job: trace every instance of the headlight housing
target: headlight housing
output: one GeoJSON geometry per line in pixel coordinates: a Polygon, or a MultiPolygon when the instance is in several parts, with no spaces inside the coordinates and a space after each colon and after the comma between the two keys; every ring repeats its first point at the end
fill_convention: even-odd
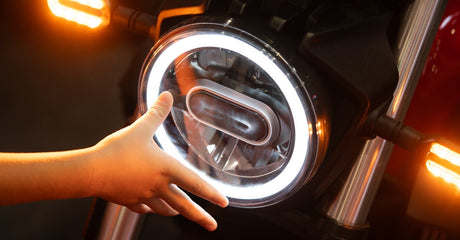
{"type": "Polygon", "coordinates": [[[155,139],[162,148],[181,162],[199,174],[228,197],[232,206],[245,207],[262,207],[277,203],[289,197],[311,179],[322,160],[328,140],[328,123],[318,102],[320,94],[316,85],[313,73],[304,74],[296,69],[268,42],[235,25],[232,19],[213,21],[199,19],[193,22],[174,29],[159,40],[145,61],[139,87],[140,107],[142,114],[151,105],[162,91],[170,91],[174,96],[174,104],[170,115],[156,133],[155,139]]]}

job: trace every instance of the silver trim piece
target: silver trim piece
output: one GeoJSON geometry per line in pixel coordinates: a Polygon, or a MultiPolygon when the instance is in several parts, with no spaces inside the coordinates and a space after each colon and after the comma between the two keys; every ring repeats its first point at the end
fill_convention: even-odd
{"type": "MultiPolygon", "coordinates": [[[[387,112],[387,115],[396,119],[400,120],[404,119],[406,112],[424,66],[425,61],[444,9],[447,2],[446,0],[415,0],[406,13],[400,33],[398,45],[395,54],[399,71],[399,80],[398,85],[394,93],[393,100],[387,112]]],[[[340,192],[332,204],[323,208],[326,214],[332,219],[342,225],[355,227],[364,226],[366,223],[368,214],[378,189],[391,153],[394,145],[380,138],[377,138],[366,143],[340,192]]]]}
{"type": "Polygon", "coordinates": [[[198,85],[190,89],[186,97],[186,103],[188,112],[198,121],[202,123],[252,145],[259,146],[270,144],[277,138],[280,130],[279,121],[273,110],[266,104],[256,99],[247,96],[241,93],[209,80],[203,79],[197,80],[198,85]],[[190,104],[190,100],[194,93],[200,92],[198,91],[205,91],[217,96],[229,102],[256,113],[263,118],[267,126],[267,133],[265,137],[259,141],[251,140],[237,134],[198,117],[192,110],[190,104]]]}

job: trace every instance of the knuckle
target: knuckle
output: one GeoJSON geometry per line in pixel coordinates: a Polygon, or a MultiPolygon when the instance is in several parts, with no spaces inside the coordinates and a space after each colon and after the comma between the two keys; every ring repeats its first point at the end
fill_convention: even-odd
{"type": "Polygon", "coordinates": [[[168,114],[169,112],[169,111],[166,107],[161,104],[157,104],[157,105],[152,106],[148,112],[151,117],[158,118],[162,118],[168,114]]]}
{"type": "Polygon", "coordinates": [[[158,174],[159,176],[164,179],[170,179],[171,175],[169,170],[166,168],[164,168],[160,170],[159,169],[158,174]]]}
{"type": "Polygon", "coordinates": [[[156,187],[152,187],[148,190],[150,191],[145,191],[142,198],[144,199],[148,199],[158,196],[159,192],[159,189],[156,187]]]}
{"type": "Polygon", "coordinates": [[[148,118],[149,117],[154,119],[161,118],[162,118],[163,115],[162,114],[163,111],[161,110],[162,109],[156,106],[152,106],[154,107],[151,107],[149,111],[147,111],[148,118]]]}
{"type": "Polygon", "coordinates": [[[187,216],[189,217],[193,215],[192,212],[193,214],[193,207],[189,205],[185,204],[178,204],[175,208],[180,214],[187,217],[187,216]]]}
{"type": "Polygon", "coordinates": [[[193,182],[195,183],[192,183],[190,191],[196,194],[198,194],[198,195],[203,193],[203,191],[204,187],[202,183],[198,182],[193,182]]]}

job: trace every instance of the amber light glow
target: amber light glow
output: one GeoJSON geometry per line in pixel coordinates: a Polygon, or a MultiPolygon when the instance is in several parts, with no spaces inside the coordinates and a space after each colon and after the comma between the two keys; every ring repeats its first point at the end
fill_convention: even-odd
{"type": "Polygon", "coordinates": [[[426,166],[429,171],[434,175],[439,177],[450,183],[455,184],[460,190],[460,175],[458,171],[460,168],[460,154],[459,154],[444,146],[435,142],[430,148],[430,152],[440,159],[430,158],[426,161],[426,166]]]}
{"type": "Polygon", "coordinates": [[[105,0],[48,0],[48,5],[52,13],[57,16],[89,27],[94,28],[107,25],[110,19],[110,10],[108,4],[105,0]]]}

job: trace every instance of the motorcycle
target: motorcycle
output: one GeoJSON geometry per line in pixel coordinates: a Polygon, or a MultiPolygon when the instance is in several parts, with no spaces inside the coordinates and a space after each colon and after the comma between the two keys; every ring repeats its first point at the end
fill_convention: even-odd
{"type": "Polygon", "coordinates": [[[180,217],[168,218],[155,215],[140,216],[119,205],[96,199],[85,235],[85,239],[146,239],[155,236],[165,239],[252,239],[454,239],[459,237],[458,199],[460,155],[454,142],[458,136],[450,129],[446,132],[431,126],[437,122],[450,122],[444,126],[455,126],[456,106],[458,99],[455,94],[456,58],[455,32],[460,5],[453,1],[350,1],[342,0],[320,1],[311,0],[293,1],[234,0],[230,1],[199,0],[189,1],[107,1],[48,0],[49,9],[56,15],[92,28],[105,27],[122,28],[150,39],[155,45],[141,54],[146,56],[142,65],[134,65],[140,74],[139,80],[129,80],[128,85],[138,84],[137,92],[127,88],[125,95],[139,102],[130,109],[134,119],[144,112],[163,90],[172,92],[175,100],[171,113],[155,135],[155,141],[170,154],[222,191],[230,200],[230,208],[218,209],[197,199],[199,203],[221,222],[217,232],[208,233],[180,217]],[[428,113],[432,108],[440,112],[428,113]]]}

